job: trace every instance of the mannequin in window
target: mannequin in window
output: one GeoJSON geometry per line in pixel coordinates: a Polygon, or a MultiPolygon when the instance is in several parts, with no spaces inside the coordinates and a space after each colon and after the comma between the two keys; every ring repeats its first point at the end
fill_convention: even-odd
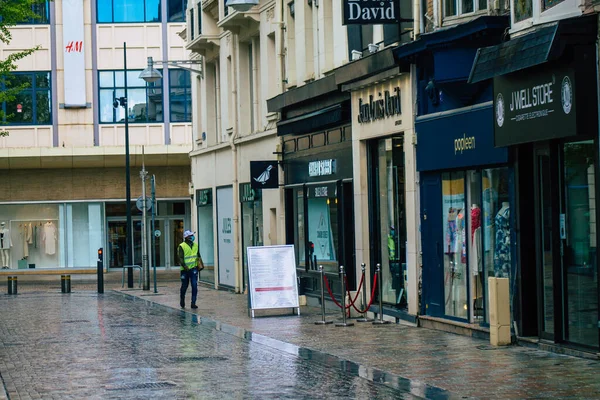
{"type": "Polygon", "coordinates": [[[0,260],[2,265],[2,269],[9,269],[10,261],[10,250],[12,246],[9,229],[5,227],[7,226],[5,222],[0,222],[0,260]]]}
{"type": "Polygon", "coordinates": [[[446,246],[446,254],[453,254],[455,251],[456,240],[457,228],[456,217],[457,219],[458,210],[452,207],[450,207],[448,211],[447,223],[446,246]]]}
{"type": "Polygon", "coordinates": [[[510,267],[510,204],[507,202],[503,202],[501,208],[496,215],[495,220],[496,235],[495,236],[494,263],[494,273],[495,277],[508,278],[510,267]]]}
{"type": "Polygon", "coordinates": [[[470,238],[471,242],[471,251],[469,259],[470,269],[472,278],[471,283],[473,294],[473,313],[474,317],[481,317],[483,314],[483,295],[482,293],[484,276],[481,274],[483,263],[482,255],[481,210],[477,204],[472,204],[471,209],[471,217],[470,222],[471,230],[471,234],[470,238]]]}

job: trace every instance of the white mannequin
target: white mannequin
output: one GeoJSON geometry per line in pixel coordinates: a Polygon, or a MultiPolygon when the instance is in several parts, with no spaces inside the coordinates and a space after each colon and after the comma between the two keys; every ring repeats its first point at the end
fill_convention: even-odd
{"type": "Polygon", "coordinates": [[[499,211],[498,214],[503,213],[510,207],[510,203],[508,202],[502,202],[502,207],[499,211]]]}
{"type": "Polygon", "coordinates": [[[0,222],[0,260],[2,265],[2,269],[8,269],[10,264],[10,249],[12,246],[9,229],[6,228],[5,222],[0,222]]]}

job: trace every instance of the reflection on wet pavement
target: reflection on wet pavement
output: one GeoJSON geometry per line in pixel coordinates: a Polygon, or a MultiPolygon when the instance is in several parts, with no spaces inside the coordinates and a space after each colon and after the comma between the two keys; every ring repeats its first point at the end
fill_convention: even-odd
{"type": "Polygon", "coordinates": [[[9,398],[29,399],[108,398],[130,399],[145,398],[280,398],[367,398],[372,399],[446,398],[450,395],[443,390],[352,363],[327,354],[298,347],[200,316],[156,304],[145,300],[116,293],[98,295],[91,293],[73,293],[68,296],[44,293],[29,293],[16,296],[0,296],[0,373],[9,398]]]}

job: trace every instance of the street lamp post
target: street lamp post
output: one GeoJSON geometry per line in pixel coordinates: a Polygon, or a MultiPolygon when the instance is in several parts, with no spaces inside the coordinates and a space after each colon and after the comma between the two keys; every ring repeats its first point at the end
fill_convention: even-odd
{"type": "MultiPolygon", "coordinates": [[[[129,141],[129,123],[128,102],[127,65],[126,42],[123,43],[123,59],[124,63],[123,67],[124,75],[124,96],[115,99],[113,105],[116,110],[120,106],[125,110],[125,150],[126,196],[126,243],[126,265],[129,266],[133,265],[133,252],[132,229],[131,200],[130,164],[129,141]]],[[[128,288],[133,288],[133,268],[129,267],[128,269],[127,280],[128,288]]]]}

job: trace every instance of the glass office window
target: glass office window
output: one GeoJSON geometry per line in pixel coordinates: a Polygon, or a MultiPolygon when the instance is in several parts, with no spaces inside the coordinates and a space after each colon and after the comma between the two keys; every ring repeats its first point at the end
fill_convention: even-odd
{"type": "MultiPolygon", "coordinates": [[[[162,79],[153,83],[147,83],[138,77],[141,71],[137,70],[135,71],[128,71],[127,79],[128,97],[128,115],[130,123],[140,123],[163,122],[162,79]]],[[[123,71],[99,71],[99,110],[101,123],[119,123],[124,122],[125,114],[123,107],[114,108],[113,103],[115,98],[123,97],[125,84],[123,71]]]]}
{"type": "Polygon", "coordinates": [[[52,120],[51,95],[51,81],[49,72],[23,73],[19,72],[4,77],[0,82],[0,90],[8,93],[8,99],[0,104],[2,112],[2,121],[7,124],[14,125],[38,125],[51,124],[52,120]]]}
{"type": "Polygon", "coordinates": [[[169,70],[169,106],[171,121],[174,122],[191,122],[191,80],[189,71],[178,69],[169,70]]]}
{"type": "MultiPolygon", "coordinates": [[[[34,24],[41,25],[50,23],[49,8],[49,2],[42,0],[37,0],[31,3],[31,15],[27,16],[22,22],[17,23],[17,25],[25,25],[34,24]]],[[[2,16],[0,16],[0,21],[2,20],[2,16]]]]}
{"type": "Polygon", "coordinates": [[[97,7],[97,23],[108,23],[161,22],[160,0],[98,0],[97,7]]]}
{"type": "Polygon", "coordinates": [[[181,22],[185,21],[185,13],[187,6],[187,0],[168,0],[168,22],[181,22]]]}

